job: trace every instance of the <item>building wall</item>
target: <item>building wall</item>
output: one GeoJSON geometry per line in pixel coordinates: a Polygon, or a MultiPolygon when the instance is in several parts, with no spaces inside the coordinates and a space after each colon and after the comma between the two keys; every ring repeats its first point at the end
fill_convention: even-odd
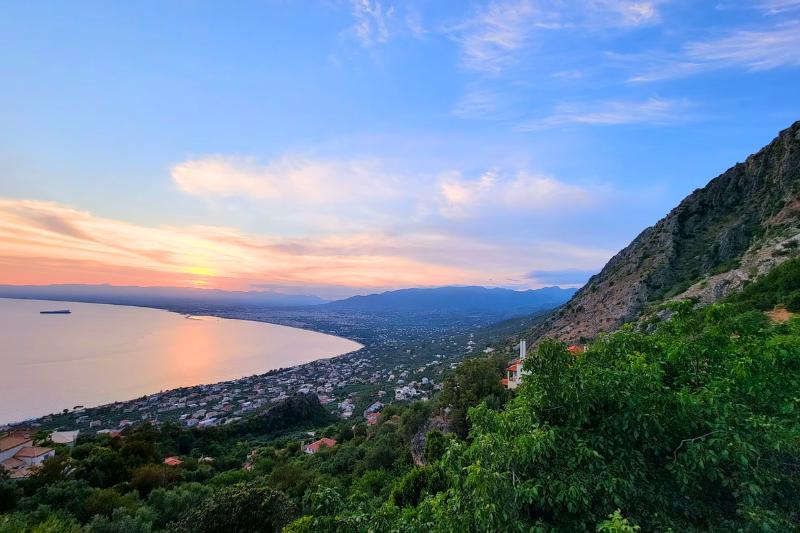
{"type": "Polygon", "coordinates": [[[33,457],[18,458],[29,466],[37,466],[41,464],[45,460],[55,455],[55,450],[51,450],[39,456],[33,457]]]}

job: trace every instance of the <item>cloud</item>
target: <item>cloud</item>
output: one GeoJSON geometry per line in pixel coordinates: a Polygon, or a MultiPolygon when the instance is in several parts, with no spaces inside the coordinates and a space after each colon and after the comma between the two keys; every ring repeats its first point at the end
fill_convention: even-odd
{"type": "Polygon", "coordinates": [[[720,38],[687,43],[679,54],[651,61],[654,65],[647,72],[634,76],[630,81],[647,82],[677,78],[727,68],[741,68],[751,71],[762,71],[788,66],[800,66],[800,22],[792,22],[766,30],[755,31],[749,30],[740,30],[720,38]]]}
{"type": "Polygon", "coordinates": [[[481,88],[473,87],[468,89],[453,109],[453,114],[459,117],[468,119],[495,118],[501,113],[508,99],[498,91],[486,88],[481,88]]]}
{"type": "Polygon", "coordinates": [[[231,228],[203,226],[173,227],[149,227],[101,217],[53,203],[24,200],[0,199],[0,257],[4,264],[29,265],[18,271],[0,270],[2,282],[19,283],[30,281],[24,277],[43,265],[52,265],[58,272],[57,282],[119,282],[147,285],[167,284],[184,285],[202,282],[229,288],[240,288],[251,280],[270,279],[274,284],[295,285],[300,284],[360,287],[399,285],[425,285],[470,282],[480,275],[467,268],[459,268],[416,260],[398,253],[400,249],[376,251],[376,244],[383,241],[377,236],[364,239],[305,239],[302,249],[292,250],[284,239],[250,235],[231,228]],[[78,228],[66,238],[62,227],[78,228]],[[41,220],[59,220],[58,224],[41,225],[41,220]]]}
{"type": "Polygon", "coordinates": [[[674,122],[685,119],[685,114],[689,106],[686,101],[654,98],[644,100],[630,101],[611,101],[580,103],[565,103],[557,105],[553,113],[545,117],[524,122],[518,128],[523,131],[530,131],[553,127],[576,124],[591,125],[662,124],[674,122]]]}
{"type": "Polygon", "coordinates": [[[631,0],[494,0],[461,24],[451,30],[451,34],[461,46],[463,64],[468,68],[486,73],[497,74],[503,72],[531,55],[544,33],[562,30],[577,31],[597,31],[606,29],[635,28],[660,21],[658,6],[666,0],[643,1],[631,0]]]}
{"type": "Polygon", "coordinates": [[[634,27],[652,23],[658,21],[660,17],[657,7],[657,2],[653,1],[606,0],[599,0],[594,3],[601,8],[611,13],[619,16],[618,24],[622,26],[630,26],[634,27]]]}
{"type": "Polygon", "coordinates": [[[327,234],[332,227],[351,233],[380,230],[392,231],[399,226],[435,224],[437,216],[448,218],[472,217],[479,210],[482,217],[509,210],[531,213],[552,212],[562,205],[591,206],[601,191],[559,181],[555,178],[524,171],[509,172],[491,171],[474,178],[464,177],[459,171],[453,170],[431,175],[412,175],[389,172],[381,162],[369,160],[328,161],[294,157],[282,157],[262,166],[249,158],[211,156],[189,160],[173,166],[171,172],[173,181],[180,190],[190,195],[213,200],[221,200],[242,198],[264,204],[274,220],[299,230],[327,234]]]}
{"type": "Polygon", "coordinates": [[[542,176],[521,172],[511,177],[504,177],[494,172],[488,172],[476,179],[465,179],[458,173],[446,174],[440,178],[439,188],[442,214],[448,217],[457,218],[476,215],[486,210],[511,209],[532,212],[543,212],[562,209],[566,206],[589,206],[595,203],[599,192],[583,187],[562,182],[548,176],[542,176]]]}
{"type": "Polygon", "coordinates": [[[392,5],[385,7],[380,0],[351,0],[351,9],[355,22],[353,30],[357,38],[361,44],[367,47],[387,42],[390,36],[388,26],[388,22],[394,15],[395,11],[392,5]]]}
{"type": "MultiPolygon", "coordinates": [[[[515,59],[514,52],[528,45],[536,27],[543,27],[544,23],[538,17],[549,18],[544,13],[540,13],[532,1],[508,0],[506,1],[493,1],[472,19],[463,25],[464,32],[457,38],[461,44],[464,64],[468,67],[476,70],[488,72],[498,72],[508,67],[515,59]]],[[[550,24],[557,25],[554,19],[550,24]]]]}
{"type": "Polygon", "coordinates": [[[220,156],[208,156],[190,160],[174,165],[171,169],[171,178],[181,191],[196,196],[231,198],[236,197],[313,205],[358,201],[397,196],[400,184],[396,178],[387,174],[376,162],[367,160],[341,161],[323,161],[288,155],[262,166],[251,158],[220,156]]]}
{"type": "Polygon", "coordinates": [[[760,3],[759,7],[768,14],[773,15],[796,9],[800,9],[800,0],[765,0],[760,3]]]}
{"type": "MultiPolygon", "coordinates": [[[[104,283],[159,286],[201,286],[230,289],[247,289],[265,283],[294,290],[314,286],[323,297],[326,289],[336,295],[389,288],[459,284],[502,285],[532,266],[551,268],[567,265],[586,267],[602,264],[613,252],[560,243],[528,244],[525,248],[441,231],[416,229],[400,233],[379,231],[300,238],[248,234],[236,229],[216,226],[146,226],[103,217],[56,203],[0,198],[0,283],[25,284],[67,283],[104,283]]],[[[528,280],[525,286],[537,286],[535,280],[528,280]]]]}

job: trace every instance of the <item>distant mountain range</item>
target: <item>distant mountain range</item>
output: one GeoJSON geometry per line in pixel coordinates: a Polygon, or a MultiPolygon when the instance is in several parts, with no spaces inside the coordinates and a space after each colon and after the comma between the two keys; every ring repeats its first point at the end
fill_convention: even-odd
{"type": "Polygon", "coordinates": [[[591,278],[569,302],[531,332],[533,338],[551,337],[566,341],[595,337],[598,333],[612,331],[670,299],[694,298],[703,303],[711,303],[730,294],[800,252],[800,122],[796,122],[765,147],[688,196],[664,218],[644,231],[605,265],[601,272],[591,278]]]}
{"type": "Polygon", "coordinates": [[[576,290],[553,287],[521,291],[473,286],[404,289],[328,302],[316,296],[284,294],[266,291],[242,292],[190,288],[93,285],[64,285],[30,286],[0,285],[0,297],[84,302],[169,308],[180,308],[187,305],[194,306],[224,307],[239,306],[312,308],[316,311],[378,314],[451,315],[462,316],[480,314],[499,319],[527,314],[554,308],[569,300],[576,290]]]}
{"type": "Polygon", "coordinates": [[[363,296],[356,296],[322,305],[318,308],[336,312],[340,311],[364,313],[453,314],[484,314],[502,317],[517,316],[556,307],[564,303],[575,293],[575,289],[566,289],[558,287],[549,287],[533,290],[518,291],[500,288],[488,288],[477,286],[455,286],[435,288],[415,288],[398,290],[363,296]]]}
{"type": "Polygon", "coordinates": [[[317,296],[309,295],[284,294],[270,291],[228,291],[208,289],[98,285],[60,285],[32,286],[0,285],[0,297],[68,301],[161,307],[172,305],[192,304],[225,305],[242,305],[280,307],[317,305],[327,302],[317,296]]]}

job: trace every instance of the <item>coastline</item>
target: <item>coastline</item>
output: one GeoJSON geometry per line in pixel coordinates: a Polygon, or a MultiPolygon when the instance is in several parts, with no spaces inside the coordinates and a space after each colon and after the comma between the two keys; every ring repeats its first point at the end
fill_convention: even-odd
{"type": "MultiPolygon", "coordinates": [[[[295,332],[299,331],[332,337],[356,345],[353,349],[330,356],[319,357],[311,361],[266,369],[260,372],[247,372],[237,377],[220,380],[199,381],[190,385],[170,387],[128,399],[99,403],[90,406],[76,405],[80,400],[76,398],[75,402],[69,402],[78,409],[64,405],[64,411],[30,417],[15,421],[0,421],[0,428],[11,427],[46,425],[55,418],[61,417],[66,413],[89,413],[134,403],[143,398],[160,397],[182,391],[189,391],[193,392],[211,389],[223,389],[238,383],[268,378],[277,374],[296,371],[299,367],[321,363],[356,353],[364,349],[365,345],[357,341],[328,332],[307,328],[302,328],[276,322],[255,319],[243,316],[231,316],[231,309],[224,312],[216,312],[190,313],[175,306],[154,306],[123,303],[93,302],[46,298],[22,298],[0,297],[1,301],[51,302],[56,301],[74,305],[109,306],[116,308],[125,308],[144,309],[167,312],[171,315],[177,315],[186,320],[204,322],[203,318],[207,317],[215,320],[242,323],[269,325],[275,331],[295,332]]],[[[28,363],[31,367],[37,363],[28,363]]]]}

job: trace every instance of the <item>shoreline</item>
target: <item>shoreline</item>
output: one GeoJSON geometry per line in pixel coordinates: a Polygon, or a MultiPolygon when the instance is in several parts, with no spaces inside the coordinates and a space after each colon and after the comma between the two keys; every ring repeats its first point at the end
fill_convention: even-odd
{"type": "MultiPolygon", "coordinates": [[[[226,321],[265,324],[276,328],[301,331],[330,337],[358,345],[354,349],[329,356],[317,358],[306,362],[266,369],[260,372],[248,373],[226,379],[196,383],[175,387],[167,388],[126,399],[88,405],[77,405],[77,402],[70,402],[82,411],[100,410],[114,406],[130,404],[141,399],[195,389],[219,388],[248,380],[261,379],[278,374],[295,371],[300,368],[318,363],[324,363],[362,351],[366,347],[363,343],[336,334],[309,328],[304,328],[256,318],[229,316],[237,311],[234,307],[226,312],[205,310],[200,313],[191,313],[176,306],[166,307],[124,303],[94,302],[47,298],[22,298],[1,296],[0,300],[35,302],[59,302],[82,305],[123,307],[167,312],[173,315],[179,315],[186,320],[201,320],[205,317],[226,321]]],[[[79,411],[73,407],[66,407],[64,410],[14,421],[0,421],[0,428],[42,424],[48,419],[65,415],[64,411],[71,413],[79,411]]]]}
{"type": "MultiPolygon", "coordinates": [[[[218,312],[210,312],[206,314],[187,313],[181,310],[182,305],[150,305],[131,303],[122,303],[104,302],[84,300],[72,300],[52,298],[30,297],[16,297],[0,296],[0,300],[14,300],[70,303],[81,304],[102,305],[118,307],[129,307],[141,309],[150,309],[163,311],[188,317],[187,315],[198,317],[207,316],[227,320],[234,320],[250,322],[263,323],[332,336],[360,344],[360,342],[343,336],[306,327],[296,326],[266,320],[262,320],[251,318],[224,316],[218,312]]],[[[313,309],[314,306],[289,306],[285,307],[275,306],[263,306],[263,309],[270,310],[290,310],[313,309]]],[[[237,307],[231,305],[231,310],[235,310],[237,307]]]]}

